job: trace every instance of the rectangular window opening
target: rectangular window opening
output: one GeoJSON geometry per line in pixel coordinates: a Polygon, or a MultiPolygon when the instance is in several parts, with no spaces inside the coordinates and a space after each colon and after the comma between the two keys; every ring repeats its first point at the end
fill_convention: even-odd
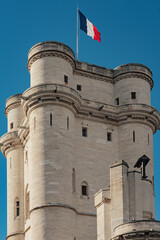
{"type": "Polygon", "coordinates": [[[50,113],[50,125],[51,127],[53,122],[52,121],[52,113],[50,113]]]}
{"type": "Polygon", "coordinates": [[[87,186],[83,186],[82,184],[82,195],[85,195],[86,197],[87,193],[87,186]]]}
{"type": "Polygon", "coordinates": [[[136,99],[136,92],[131,92],[131,99],[136,99]]]}
{"type": "Polygon", "coordinates": [[[82,90],[81,85],[77,85],[77,90],[80,91],[82,90]]]}
{"type": "Polygon", "coordinates": [[[82,135],[83,137],[87,137],[87,128],[83,127],[82,128],[82,135]]]}
{"type": "Polygon", "coordinates": [[[135,142],[135,131],[133,131],[133,142],[135,142]]]}
{"type": "Polygon", "coordinates": [[[68,84],[68,76],[64,75],[64,83],[67,84],[68,84]]]}
{"type": "Polygon", "coordinates": [[[18,200],[16,203],[16,216],[18,217],[20,214],[20,202],[18,200]]]}
{"type": "Polygon", "coordinates": [[[117,98],[115,99],[116,105],[119,105],[119,98],[117,98]]]}
{"type": "Polygon", "coordinates": [[[67,129],[69,129],[69,117],[67,117],[67,129]]]}
{"type": "Polygon", "coordinates": [[[19,206],[17,209],[17,217],[20,215],[19,206]]]}
{"type": "Polygon", "coordinates": [[[107,141],[112,141],[112,133],[111,132],[107,132],[107,141]]]}
{"type": "Polygon", "coordinates": [[[10,129],[13,129],[13,123],[14,122],[10,123],[10,129]]]}

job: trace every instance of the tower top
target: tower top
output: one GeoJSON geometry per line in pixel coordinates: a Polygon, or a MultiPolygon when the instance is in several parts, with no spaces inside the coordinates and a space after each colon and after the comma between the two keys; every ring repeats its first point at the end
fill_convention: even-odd
{"type": "Polygon", "coordinates": [[[53,52],[54,52],[54,56],[56,56],[55,52],[56,54],[57,52],[57,56],[59,56],[59,54],[64,54],[71,58],[72,60],[76,58],[75,57],[74,53],[70,47],[60,42],[52,41],[44,41],[46,42],[41,42],[33,46],[30,50],[28,54],[28,62],[27,66],[29,71],[30,71],[30,67],[32,63],[32,61],[34,62],[36,60],[42,57],[49,56],[53,56],[53,52]]]}

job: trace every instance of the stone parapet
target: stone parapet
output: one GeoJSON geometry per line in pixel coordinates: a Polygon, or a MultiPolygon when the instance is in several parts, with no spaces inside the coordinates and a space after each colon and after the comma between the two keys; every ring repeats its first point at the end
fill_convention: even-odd
{"type": "Polygon", "coordinates": [[[6,106],[5,113],[7,117],[8,113],[10,110],[18,107],[21,106],[21,98],[22,94],[18,94],[14,95],[10,97],[6,100],[6,106]]]}
{"type": "Polygon", "coordinates": [[[5,157],[6,157],[6,154],[13,149],[16,148],[20,147],[23,144],[20,141],[18,134],[18,132],[16,131],[8,133],[7,133],[3,135],[0,139],[0,148],[5,157]]]}
{"type": "Polygon", "coordinates": [[[75,57],[74,53],[71,48],[64,44],[59,42],[51,41],[45,41],[47,42],[42,42],[35,45],[30,49],[28,56],[28,63],[27,65],[29,72],[32,64],[32,63],[41,58],[51,56],[55,56],[64,58],[68,61],[71,61],[73,65],[74,65],[73,61],[75,57]]]}
{"type": "Polygon", "coordinates": [[[114,230],[114,237],[112,238],[113,240],[134,239],[148,239],[146,240],[160,239],[160,223],[159,221],[151,220],[144,220],[140,221],[135,221],[117,226],[114,230]]]}

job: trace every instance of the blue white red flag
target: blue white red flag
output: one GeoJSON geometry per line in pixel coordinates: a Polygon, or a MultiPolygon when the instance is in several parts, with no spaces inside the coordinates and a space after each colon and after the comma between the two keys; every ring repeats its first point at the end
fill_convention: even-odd
{"type": "Polygon", "coordinates": [[[101,42],[100,35],[100,34],[97,29],[84,15],[78,10],[79,11],[80,23],[80,29],[84,31],[84,33],[85,31],[87,35],[92,37],[95,40],[99,40],[97,41],[101,42]]]}

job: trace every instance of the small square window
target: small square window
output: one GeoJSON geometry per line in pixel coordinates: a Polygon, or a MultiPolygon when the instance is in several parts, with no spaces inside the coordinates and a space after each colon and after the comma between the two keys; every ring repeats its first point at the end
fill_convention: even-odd
{"type": "Polygon", "coordinates": [[[81,85],[77,85],[77,90],[80,91],[81,91],[82,87],[81,89],[81,85]]]}
{"type": "Polygon", "coordinates": [[[136,92],[131,92],[131,99],[136,99],[136,92]]]}
{"type": "Polygon", "coordinates": [[[83,137],[87,137],[87,128],[83,127],[82,128],[82,135],[83,137]]]}
{"type": "Polygon", "coordinates": [[[10,129],[13,129],[13,123],[14,122],[10,123],[10,129]]]}
{"type": "Polygon", "coordinates": [[[112,133],[111,132],[107,132],[107,141],[112,141],[112,133]]]}
{"type": "Polygon", "coordinates": [[[68,84],[68,76],[64,75],[64,80],[65,84],[68,84]]]}
{"type": "Polygon", "coordinates": [[[119,105],[119,98],[117,98],[115,99],[116,105],[119,105]]]}

